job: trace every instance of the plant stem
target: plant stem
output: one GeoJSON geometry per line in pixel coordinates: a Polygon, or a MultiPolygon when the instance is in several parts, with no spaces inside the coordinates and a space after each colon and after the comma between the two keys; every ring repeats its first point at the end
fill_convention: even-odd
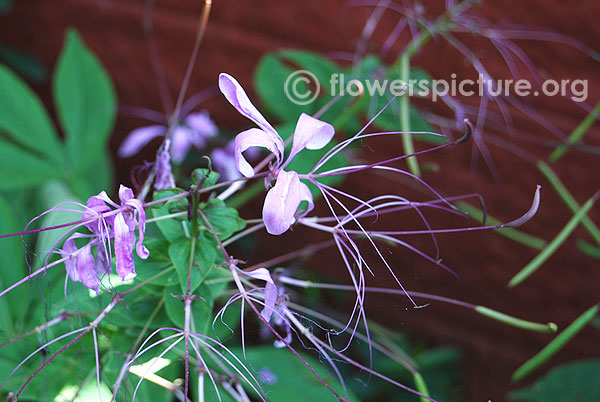
{"type": "Polygon", "coordinates": [[[589,199],[583,206],[569,221],[552,241],[528,264],[511,279],[508,285],[509,288],[515,287],[526,279],[542,265],[566,240],[587,213],[592,207],[600,194],[599,192],[589,199]]]}
{"type": "Polygon", "coordinates": [[[515,371],[512,377],[512,381],[517,381],[523,378],[545,362],[558,352],[594,318],[598,312],[599,306],[596,305],[587,310],[567,327],[537,354],[526,362],[515,371]]]}
{"type": "Polygon", "coordinates": [[[535,332],[550,333],[556,333],[558,328],[556,324],[552,322],[545,324],[537,323],[513,317],[489,308],[478,305],[474,308],[476,312],[487,317],[512,326],[535,332]]]}
{"type": "Polygon", "coordinates": [[[570,148],[570,146],[578,142],[593,124],[600,116],[600,101],[592,111],[575,129],[568,137],[568,144],[560,145],[553,151],[549,157],[549,162],[555,162],[563,156],[570,148]]]}
{"type": "MultiPolygon", "coordinates": [[[[408,87],[408,83],[410,79],[410,58],[406,55],[401,55],[400,72],[401,79],[404,83],[404,87],[403,92],[400,97],[400,121],[401,131],[405,134],[401,136],[405,155],[412,155],[415,151],[412,137],[410,133],[411,129],[410,122],[410,103],[408,87]]],[[[410,171],[417,176],[421,176],[421,173],[416,156],[408,156],[407,161],[410,171]]]]}
{"type": "MultiPolygon", "coordinates": [[[[427,386],[422,376],[419,372],[415,372],[413,376],[413,377],[417,391],[418,391],[425,396],[430,398],[430,394],[428,390],[427,386]]],[[[427,402],[430,400],[420,396],[419,399],[423,402],[427,402]]]]}
{"type": "MultiPolygon", "coordinates": [[[[537,164],[538,168],[544,175],[565,203],[574,214],[582,208],[580,206],[549,165],[542,161],[538,161],[537,164]]],[[[597,243],[600,244],[600,230],[588,216],[584,216],[581,221],[582,224],[597,243]]]]}

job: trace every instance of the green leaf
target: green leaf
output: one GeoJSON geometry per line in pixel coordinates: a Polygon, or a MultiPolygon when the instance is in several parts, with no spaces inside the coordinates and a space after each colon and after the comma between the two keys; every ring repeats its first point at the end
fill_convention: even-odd
{"type": "MultiPolygon", "coordinates": [[[[191,327],[194,332],[199,333],[206,333],[212,321],[213,317],[212,311],[213,305],[213,301],[210,297],[210,290],[203,284],[197,293],[204,299],[197,299],[192,301],[191,308],[191,312],[193,323],[191,327]]],[[[164,291],[166,313],[170,320],[179,328],[184,328],[185,315],[183,302],[181,298],[173,297],[181,294],[181,290],[179,286],[166,287],[164,291]]]]}
{"type": "MultiPolygon", "coordinates": [[[[246,347],[246,365],[257,371],[264,371],[271,374],[271,381],[261,384],[269,400],[275,401],[296,402],[316,401],[323,402],[338,400],[314,375],[302,362],[287,349],[277,349],[271,346],[263,346],[259,347],[246,347]]],[[[308,356],[302,356],[321,377],[337,392],[344,396],[345,392],[337,379],[327,371],[320,362],[308,356]]],[[[348,395],[349,401],[358,402],[358,398],[353,395],[348,395]]],[[[249,386],[244,383],[244,387],[249,390],[249,386]]]]}
{"type": "Polygon", "coordinates": [[[513,400],[536,402],[595,402],[600,400],[600,383],[597,378],[600,378],[600,360],[596,359],[582,360],[564,364],[552,370],[546,375],[528,388],[522,389],[509,393],[508,399],[513,400]]]}
{"type": "MultiPolygon", "coordinates": [[[[189,234],[189,222],[179,221],[175,219],[165,219],[163,220],[159,220],[155,223],[165,238],[171,242],[183,236],[185,226],[189,234]]],[[[155,207],[151,209],[152,216],[156,218],[180,212],[183,212],[187,210],[187,200],[184,198],[178,200],[168,201],[160,207],[155,207]]],[[[155,192],[153,198],[154,201],[164,199],[168,197],[176,195],[183,190],[175,190],[169,189],[155,192]]]]}
{"type": "Polygon", "coordinates": [[[215,185],[218,181],[220,176],[217,172],[213,171],[209,171],[209,169],[203,168],[196,168],[192,173],[192,181],[195,185],[199,185],[203,188],[208,187],[215,185]]]}
{"type": "Polygon", "coordinates": [[[283,59],[291,62],[297,65],[301,69],[309,71],[315,75],[325,93],[329,93],[329,87],[332,75],[340,72],[340,68],[330,60],[317,53],[311,51],[286,49],[278,52],[279,56],[283,59]]]}
{"type": "MultiPolygon", "coordinates": [[[[293,121],[294,123],[302,113],[312,114],[313,108],[309,105],[298,105],[291,101],[286,94],[285,89],[286,80],[295,70],[295,69],[285,65],[275,54],[266,54],[260,61],[254,73],[254,86],[256,91],[260,98],[261,102],[268,110],[272,114],[278,118],[284,123],[293,121]]],[[[305,82],[299,82],[297,89],[299,93],[303,93],[309,89],[305,82]]]]}
{"type": "MultiPolygon", "coordinates": [[[[192,267],[191,290],[192,294],[206,278],[212,270],[216,256],[216,244],[208,239],[201,233],[196,242],[196,246],[194,256],[194,266],[192,267]]],[[[190,255],[191,251],[189,238],[181,238],[170,244],[168,251],[171,261],[175,267],[179,278],[182,292],[185,293],[187,289],[187,284],[189,271],[190,255]]]]}
{"type": "Polygon", "coordinates": [[[8,136],[20,146],[38,153],[40,157],[57,164],[59,168],[63,165],[63,150],[47,112],[39,99],[18,76],[4,65],[0,65],[0,131],[5,131],[8,136]]]}
{"type": "MultiPolygon", "coordinates": [[[[0,289],[4,289],[22,279],[25,275],[24,261],[25,255],[23,244],[20,236],[16,236],[3,239],[0,242],[0,289]]],[[[0,328],[7,332],[13,330],[13,321],[22,321],[24,312],[28,304],[23,288],[17,288],[4,296],[0,297],[0,328]]],[[[15,220],[13,211],[9,204],[0,196],[0,234],[6,234],[20,232],[20,228],[15,220]]]]}
{"type": "Polygon", "coordinates": [[[53,83],[53,92],[58,116],[65,133],[66,145],[69,157],[78,172],[85,170],[94,164],[98,157],[100,150],[104,150],[114,123],[116,112],[116,97],[113,85],[107,73],[97,58],[85,45],[75,30],[69,30],[66,35],[65,43],[56,68],[53,83]]]}
{"type": "Polygon", "coordinates": [[[1,139],[0,140],[0,190],[10,190],[28,188],[39,185],[56,176],[60,173],[54,166],[35,155],[25,151],[18,147],[1,139]]]}
{"type": "Polygon", "coordinates": [[[207,218],[219,236],[221,240],[225,240],[235,233],[245,228],[245,221],[239,217],[237,210],[232,208],[227,207],[223,201],[218,199],[213,199],[204,204],[203,211],[206,215],[207,218]]]}
{"type": "MultiPolygon", "coordinates": [[[[44,209],[49,209],[61,203],[69,201],[78,202],[82,202],[75,197],[65,183],[58,181],[50,181],[40,188],[39,197],[43,204],[44,209]]],[[[48,256],[47,252],[51,251],[53,247],[59,247],[64,239],[66,241],[66,236],[58,243],[59,238],[69,231],[71,227],[64,228],[41,232],[38,237],[36,247],[36,253],[39,257],[39,264],[45,263],[48,256]]],[[[77,221],[83,219],[81,213],[73,212],[57,211],[46,214],[41,218],[40,227],[49,227],[77,221]]],[[[76,205],[67,205],[62,207],[75,210],[84,210],[76,205]]]]}

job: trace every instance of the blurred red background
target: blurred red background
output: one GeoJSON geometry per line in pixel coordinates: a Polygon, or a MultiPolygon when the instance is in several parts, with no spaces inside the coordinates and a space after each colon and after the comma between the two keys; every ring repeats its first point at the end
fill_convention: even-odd
{"type": "MultiPolygon", "coordinates": [[[[491,232],[481,232],[439,237],[443,258],[461,277],[460,281],[407,251],[395,250],[390,259],[407,288],[453,297],[534,320],[555,320],[562,328],[599,299],[600,265],[582,256],[570,240],[532,278],[514,290],[506,290],[507,281],[537,253],[491,232]]],[[[207,32],[191,82],[190,94],[215,85],[219,72],[228,72],[250,89],[254,67],[264,53],[282,48],[301,48],[327,53],[354,50],[370,8],[349,6],[344,0],[305,0],[251,1],[215,0],[207,32]]],[[[145,2],[136,0],[59,0],[49,1],[15,0],[11,13],[0,18],[0,40],[7,45],[30,52],[51,68],[58,57],[66,27],[75,26],[114,78],[120,104],[162,110],[142,27],[145,2]]],[[[457,344],[465,350],[463,362],[467,394],[473,401],[503,401],[507,391],[524,384],[510,384],[510,374],[551,338],[506,327],[454,307],[434,303],[426,309],[412,310],[405,298],[371,297],[370,317],[398,329],[437,344],[457,344]]],[[[492,149],[502,175],[495,181],[483,166],[475,172],[470,169],[471,148],[467,146],[428,155],[422,159],[438,163],[441,172],[425,174],[427,182],[454,195],[477,192],[484,196],[489,213],[506,222],[519,216],[529,208],[535,184],[546,184],[540,173],[531,165],[499,149],[492,149]]],[[[558,0],[502,1],[484,1],[478,14],[492,21],[511,22],[549,28],[593,47],[600,43],[600,1],[582,0],[575,3],[558,0]]],[[[189,0],[159,0],[154,13],[156,39],[171,91],[175,94],[181,83],[193,44],[202,2],[189,0]]],[[[519,43],[543,74],[556,79],[589,79],[590,105],[598,101],[599,64],[578,50],[562,45],[525,41],[519,43]]],[[[600,188],[597,157],[570,152],[555,168],[580,203],[600,188]]],[[[471,73],[464,59],[441,40],[432,41],[413,62],[438,78],[471,73]]],[[[540,212],[523,230],[550,240],[570,218],[570,212],[547,184],[543,190],[540,212]]],[[[582,119],[585,112],[564,99],[538,97],[530,101],[539,113],[568,134],[582,119]]],[[[129,183],[129,169],[151,153],[123,161],[114,153],[126,134],[145,121],[120,115],[110,144],[120,182],[129,183]]],[[[600,354],[597,329],[588,328],[544,369],[563,361],[600,354]]],[[[203,103],[219,126],[233,131],[249,126],[221,97],[216,96],[203,103]]],[[[492,74],[507,76],[506,68],[490,43],[467,37],[492,74]]],[[[262,257],[271,257],[303,240],[314,241],[312,233],[300,230],[285,235],[284,244],[263,239],[262,257]]],[[[323,252],[311,261],[314,269],[339,278],[346,277],[336,253],[323,252]]],[[[371,42],[382,43],[399,16],[385,15],[371,42]]],[[[366,194],[384,182],[378,178],[365,178],[351,185],[354,193],[366,194]]],[[[397,154],[399,147],[392,141],[373,150],[379,158],[397,154]]],[[[49,83],[33,85],[52,111],[49,83]]],[[[516,116],[515,125],[524,130],[540,130],[523,116],[516,116]]],[[[370,284],[387,286],[390,278],[382,271],[370,284]]],[[[597,124],[586,136],[598,146],[600,130],[597,124]]],[[[436,228],[457,224],[457,220],[433,220],[436,228]]],[[[425,1],[425,8],[440,9],[443,1],[425,1]]],[[[415,193],[398,183],[398,191],[408,195],[415,193]]],[[[588,236],[578,228],[572,238],[588,236]]],[[[592,213],[592,218],[600,219],[598,207],[592,213]]],[[[400,41],[393,49],[400,50],[404,43],[400,41]]]]}

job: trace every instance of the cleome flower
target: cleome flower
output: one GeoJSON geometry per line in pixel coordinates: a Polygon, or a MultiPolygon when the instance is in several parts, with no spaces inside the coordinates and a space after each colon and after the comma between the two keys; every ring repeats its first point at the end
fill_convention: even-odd
{"type": "Polygon", "coordinates": [[[83,220],[92,220],[84,225],[93,233],[89,235],[75,233],[66,240],[60,253],[65,260],[65,269],[73,282],[82,282],[84,286],[99,292],[100,277],[110,272],[112,257],[110,239],[114,239],[114,253],[116,261],[116,271],[123,281],[130,280],[136,276],[133,254],[134,246],[139,257],[145,259],[149,257],[149,252],[143,244],[146,218],[142,203],[134,197],[133,191],[129,188],[121,185],[119,191],[120,206],[112,201],[104,191],[88,199],[86,209],[83,213],[83,220]],[[76,238],[87,238],[91,239],[86,245],[78,249],[75,243],[76,238]],[[138,240],[136,244],[135,228],[138,227],[138,240]],[[96,259],[92,250],[95,249],[96,259]]]}
{"type": "Polygon", "coordinates": [[[275,156],[275,162],[270,165],[270,178],[276,178],[274,186],[270,188],[266,196],[263,208],[263,220],[268,233],[275,235],[279,235],[287,231],[294,222],[296,213],[301,202],[306,201],[309,205],[302,215],[306,214],[312,210],[314,204],[311,193],[307,185],[300,181],[298,173],[294,171],[286,171],[285,168],[297,154],[305,148],[313,150],[323,148],[333,138],[335,131],[334,126],[303,113],[298,120],[294,134],[292,147],[286,161],[284,157],[285,144],[281,137],[256,108],[251,102],[240,84],[230,75],[223,73],[219,75],[219,88],[231,104],[244,116],[256,123],[259,128],[252,128],[238,134],[235,139],[234,159],[236,167],[243,176],[248,177],[254,176],[254,169],[242,154],[250,148],[257,147],[265,148],[275,156]]]}

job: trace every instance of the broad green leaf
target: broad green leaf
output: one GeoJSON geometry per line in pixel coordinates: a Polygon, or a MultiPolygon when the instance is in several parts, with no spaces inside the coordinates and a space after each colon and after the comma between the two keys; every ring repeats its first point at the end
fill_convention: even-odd
{"type": "Polygon", "coordinates": [[[37,153],[43,158],[56,164],[60,168],[63,164],[64,153],[60,142],[47,112],[39,99],[23,81],[17,75],[4,65],[0,65],[0,132],[4,131],[13,140],[21,146],[37,153]]]}
{"type": "Polygon", "coordinates": [[[223,201],[218,199],[213,199],[204,204],[203,211],[206,214],[207,218],[219,236],[222,241],[228,238],[233,234],[245,228],[245,221],[239,217],[237,210],[227,207],[223,201]]]}
{"type": "Polygon", "coordinates": [[[4,140],[0,139],[0,190],[6,190],[23,189],[39,185],[60,174],[60,171],[50,163],[4,140]]]}
{"type": "Polygon", "coordinates": [[[75,179],[72,183],[72,188],[75,194],[81,198],[86,199],[93,195],[97,194],[101,191],[111,189],[114,178],[114,175],[112,161],[108,152],[99,152],[99,153],[94,164],[89,166],[86,170],[77,175],[75,179]]]}
{"type": "Polygon", "coordinates": [[[107,73],[97,58],[85,45],[76,30],[71,30],[67,32],[63,49],[56,67],[53,83],[53,92],[58,116],[65,133],[66,145],[69,156],[77,172],[84,171],[90,166],[94,164],[101,153],[105,148],[114,123],[116,112],[116,97],[113,85],[107,73]]]}
{"type": "Polygon", "coordinates": [[[522,389],[509,393],[508,399],[517,401],[540,402],[596,402],[600,400],[600,364],[600,360],[596,359],[582,360],[564,364],[552,370],[529,388],[522,389]]]}
{"type": "MultiPolygon", "coordinates": [[[[259,347],[247,347],[245,364],[263,375],[257,376],[262,379],[261,384],[269,400],[275,401],[296,402],[316,401],[323,402],[338,400],[314,375],[302,362],[287,349],[278,349],[271,346],[263,346],[259,347]]],[[[337,378],[325,369],[323,364],[317,360],[303,354],[303,357],[311,366],[337,393],[345,397],[345,393],[337,378]]],[[[358,398],[353,395],[347,395],[348,399],[353,402],[359,402],[358,398]]],[[[244,383],[244,387],[249,390],[249,386],[244,383]]]]}
{"type": "MultiPolygon", "coordinates": [[[[216,243],[209,241],[202,232],[197,239],[192,270],[191,284],[190,291],[193,293],[212,270],[216,255],[216,243]]],[[[190,238],[181,238],[171,243],[168,250],[169,256],[176,269],[180,282],[182,292],[185,293],[187,289],[191,249],[190,238]]]]}

